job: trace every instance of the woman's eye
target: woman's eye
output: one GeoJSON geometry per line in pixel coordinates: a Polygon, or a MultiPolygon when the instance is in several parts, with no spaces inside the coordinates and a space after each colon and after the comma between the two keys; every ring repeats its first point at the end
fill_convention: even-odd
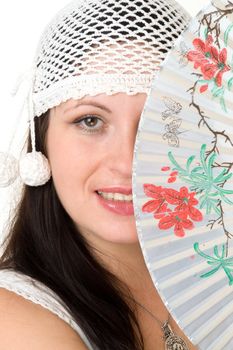
{"type": "Polygon", "coordinates": [[[101,132],[103,129],[103,121],[99,118],[97,116],[89,115],[81,119],[75,121],[74,124],[78,125],[78,126],[83,132],[88,133],[94,133],[101,132]]]}

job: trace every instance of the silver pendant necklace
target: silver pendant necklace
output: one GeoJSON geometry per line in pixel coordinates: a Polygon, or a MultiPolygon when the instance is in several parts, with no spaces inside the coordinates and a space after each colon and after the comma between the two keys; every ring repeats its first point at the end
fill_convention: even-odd
{"type": "MultiPolygon", "coordinates": [[[[164,333],[165,346],[165,350],[189,350],[189,349],[186,343],[181,337],[176,335],[172,330],[171,326],[169,324],[167,320],[162,327],[161,327],[164,333]]],[[[170,317],[170,312],[169,315],[170,317]]]]}
{"type": "Polygon", "coordinates": [[[170,314],[169,312],[168,320],[163,323],[141,304],[139,303],[135,300],[135,302],[154,318],[161,326],[161,328],[163,332],[163,338],[165,342],[165,346],[164,349],[167,350],[189,350],[189,348],[184,340],[179,336],[174,333],[169,323],[170,318],[170,314]]]}

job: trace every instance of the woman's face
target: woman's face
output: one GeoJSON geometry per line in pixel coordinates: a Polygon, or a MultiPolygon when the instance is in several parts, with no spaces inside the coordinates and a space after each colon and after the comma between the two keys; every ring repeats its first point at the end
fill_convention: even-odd
{"type": "Polygon", "coordinates": [[[93,97],[87,96],[79,100],[70,100],[51,110],[47,138],[47,148],[54,184],[60,201],[80,232],[90,240],[99,239],[116,243],[136,243],[137,237],[132,201],[125,202],[114,199],[105,199],[96,192],[101,190],[120,193],[124,190],[132,190],[132,169],[134,145],[139,121],[146,99],[146,94],[141,93],[129,96],[123,92],[110,96],[103,94],[93,97]]]}

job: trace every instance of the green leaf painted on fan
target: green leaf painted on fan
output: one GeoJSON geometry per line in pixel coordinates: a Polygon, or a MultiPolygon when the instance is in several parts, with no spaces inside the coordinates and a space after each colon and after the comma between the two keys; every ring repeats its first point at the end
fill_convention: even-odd
{"type": "Polygon", "coordinates": [[[231,89],[233,85],[233,76],[228,82],[228,90],[232,90],[231,89]]]}
{"type": "Polygon", "coordinates": [[[225,195],[220,192],[220,194],[221,200],[228,204],[233,205],[233,202],[225,196],[223,196],[225,195]]]}
{"type": "Polygon", "coordinates": [[[223,270],[228,278],[229,285],[233,285],[233,277],[232,272],[233,274],[233,257],[225,257],[226,253],[226,249],[225,245],[222,245],[221,253],[219,253],[219,249],[218,246],[214,246],[213,256],[208,255],[202,252],[199,247],[199,243],[195,242],[193,247],[196,253],[203,258],[206,259],[207,264],[213,266],[211,267],[215,267],[213,269],[199,276],[202,278],[206,278],[210,277],[216,273],[221,269],[223,270]]]}
{"type": "Polygon", "coordinates": [[[192,175],[192,179],[195,181],[203,181],[203,185],[204,185],[204,181],[206,181],[206,174],[202,173],[193,173],[192,175]]]}
{"type": "Polygon", "coordinates": [[[207,79],[209,80],[202,79],[199,79],[197,82],[203,85],[204,84],[210,85],[211,83],[215,82],[215,78],[211,79],[207,79]]]}
{"type": "Polygon", "coordinates": [[[224,97],[225,93],[225,88],[224,86],[220,87],[217,85],[216,78],[214,78],[214,86],[211,90],[211,92],[214,98],[219,98],[220,105],[223,111],[227,113],[227,109],[224,97]]]}
{"type": "Polygon", "coordinates": [[[233,194],[233,190],[221,189],[221,193],[228,194],[233,194]]]}
{"type": "Polygon", "coordinates": [[[214,253],[217,258],[222,259],[224,258],[225,254],[225,247],[223,244],[222,248],[222,252],[221,257],[218,250],[218,246],[214,246],[214,253]]]}
{"type": "Polygon", "coordinates": [[[205,41],[207,39],[208,35],[208,28],[205,28],[203,33],[204,35],[205,41]]]}
{"type": "Polygon", "coordinates": [[[222,96],[220,99],[220,104],[222,108],[223,111],[227,113],[227,108],[226,107],[225,100],[222,96]]]}
{"type": "Polygon", "coordinates": [[[200,275],[201,278],[205,278],[209,277],[217,272],[221,267],[221,265],[218,266],[212,270],[204,274],[200,275]]]}
{"type": "Polygon", "coordinates": [[[176,170],[181,172],[181,173],[186,171],[176,162],[176,161],[174,157],[175,156],[173,156],[171,151],[169,151],[168,154],[169,160],[170,158],[171,163],[173,163],[175,167],[173,170],[176,170]]]}
{"type": "Polygon", "coordinates": [[[220,210],[218,206],[217,208],[217,204],[218,204],[217,202],[213,207],[213,209],[218,216],[222,215],[221,214],[221,210],[220,210]]]}
{"type": "Polygon", "coordinates": [[[208,171],[205,160],[206,144],[204,144],[201,146],[200,157],[201,163],[205,172],[206,172],[208,171]]]}
{"type": "Polygon", "coordinates": [[[208,169],[208,176],[212,178],[213,177],[213,173],[212,168],[214,162],[217,156],[216,152],[215,154],[214,152],[209,158],[207,167],[208,169]]]}
{"type": "Polygon", "coordinates": [[[232,173],[230,173],[225,176],[225,175],[227,172],[226,168],[225,170],[224,168],[221,173],[214,179],[214,183],[217,182],[222,182],[226,181],[232,177],[232,173]]]}
{"type": "Polygon", "coordinates": [[[222,97],[224,93],[224,87],[219,87],[218,88],[217,83],[211,91],[214,97],[222,97]]]}
{"type": "Polygon", "coordinates": [[[218,196],[218,192],[211,192],[211,194],[210,192],[208,196],[210,197],[214,197],[218,196]]]}
{"type": "Polygon", "coordinates": [[[216,185],[217,184],[213,184],[213,189],[217,191],[217,192],[223,194],[221,195],[229,194],[233,194],[233,191],[231,190],[225,189],[221,187],[216,185]]]}
{"type": "Polygon", "coordinates": [[[198,82],[202,84],[208,84],[215,81],[215,78],[211,78],[213,79],[199,79],[198,82]]]}
{"type": "Polygon", "coordinates": [[[191,173],[195,173],[203,169],[202,168],[201,166],[198,166],[194,168],[191,170],[191,173]]]}
{"type": "Polygon", "coordinates": [[[214,164],[218,153],[212,152],[206,157],[206,144],[202,144],[200,152],[200,165],[196,166],[191,170],[192,161],[197,157],[193,155],[189,157],[186,163],[186,168],[182,168],[175,159],[171,151],[168,155],[170,160],[175,167],[174,170],[178,170],[178,177],[185,183],[189,185],[189,189],[195,192],[198,200],[199,200],[199,209],[206,209],[206,214],[209,215],[213,212],[221,216],[221,211],[218,204],[222,201],[228,204],[233,205],[233,201],[225,196],[228,195],[233,194],[233,190],[223,188],[223,185],[232,177],[232,173],[228,174],[226,169],[221,170],[221,172],[217,174],[213,174],[214,164]]]}
{"type": "Polygon", "coordinates": [[[195,158],[194,154],[193,156],[190,156],[188,160],[186,165],[186,169],[189,171],[190,166],[193,161],[195,158]]]}
{"type": "Polygon", "coordinates": [[[231,31],[233,28],[233,24],[230,24],[227,28],[224,34],[224,42],[226,46],[228,45],[229,35],[231,31]]]}

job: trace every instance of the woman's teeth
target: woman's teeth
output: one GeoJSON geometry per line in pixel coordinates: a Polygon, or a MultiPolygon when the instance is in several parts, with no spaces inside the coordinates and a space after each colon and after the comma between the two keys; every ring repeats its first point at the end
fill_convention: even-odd
{"type": "Polygon", "coordinates": [[[132,195],[126,195],[118,193],[110,193],[100,192],[98,191],[96,192],[104,198],[108,200],[125,201],[132,201],[132,195]]]}

